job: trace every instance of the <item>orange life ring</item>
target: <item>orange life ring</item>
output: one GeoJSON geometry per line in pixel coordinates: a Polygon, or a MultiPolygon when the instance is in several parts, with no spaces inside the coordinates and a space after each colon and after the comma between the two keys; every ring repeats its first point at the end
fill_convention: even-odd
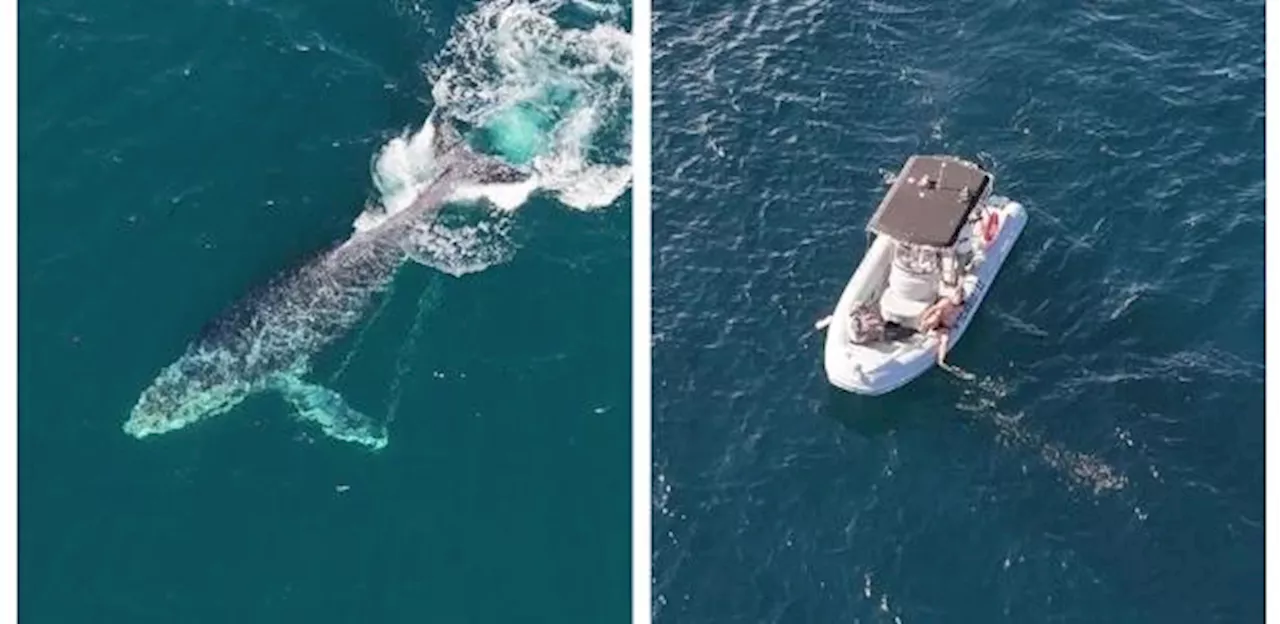
{"type": "Polygon", "coordinates": [[[989,212],[983,228],[983,234],[984,246],[989,245],[995,240],[1000,228],[1000,223],[999,214],[994,211],[989,212]]]}

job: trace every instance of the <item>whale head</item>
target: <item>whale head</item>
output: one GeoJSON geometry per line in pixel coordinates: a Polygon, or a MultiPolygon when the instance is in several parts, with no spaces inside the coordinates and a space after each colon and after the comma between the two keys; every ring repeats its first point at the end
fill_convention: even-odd
{"type": "Polygon", "coordinates": [[[150,386],[143,391],[123,427],[125,432],[139,438],[176,430],[195,422],[228,411],[254,391],[255,385],[225,366],[219,366],[219,353],[188,353],[188,354],[163,370],[150,386]]]}

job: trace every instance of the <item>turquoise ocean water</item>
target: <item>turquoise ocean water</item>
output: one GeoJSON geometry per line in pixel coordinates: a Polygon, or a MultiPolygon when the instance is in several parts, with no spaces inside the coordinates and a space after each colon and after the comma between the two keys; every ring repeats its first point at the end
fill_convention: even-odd
{"type": "Polygon", "coordinates": [[[56,0],[20,3],[19,148],[19,437],[20,607],[23,617],[42,622],[399,622],[618,621],[629,614],[630,325],[628,8],[614,5],[508,1],[474,3],[230,1],[169,4],[56,0]],[[414,139],[432,109],[468,130],[472,144],[534,169],[540,182],[530,196],[452,208],[405,245],[413,257],[355,328],[314,357],[312,377],[388,427],[390,443],[380,451],[327,437],[271,392],[253,395],[230,411],[164,435],[136,439],[121,429],[139,395],[219,311],[276,274],[352,233],[353,224],[404,204],[430,175],[430,156],[414,139]]]}

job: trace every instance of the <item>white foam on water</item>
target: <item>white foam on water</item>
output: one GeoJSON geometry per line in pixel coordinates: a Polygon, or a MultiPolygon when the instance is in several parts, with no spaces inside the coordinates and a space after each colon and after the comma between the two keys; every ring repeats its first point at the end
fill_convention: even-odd
{"type": "Polygon", "coordinates": [[[519,183],[503,184],[493,184],[462,186],[452,193],[451,202],[484,202],[497,209],[506,212],[513,212],[527,201],[532,194],[537,190],[539,182],[536,176],[527,181],[519,183]]]}
{"type": "Polygon", "coordinates": [[[573,111],[565,121],[556,139],[555,147],[551,153],[535,159],[534,166],[543,180],[542,185],[546,188],[555,189],[559,200],[566,205],[581,210],[589,210],[605,207],[611,204],[630,186],[632,172],[629,165],[611,165],[591,162],[585,155],[590,146],[590,139],[600,125],[595,109],[585,108],[573,111]]]}
{"type": "Polygon", "coordinates": [[[425,221],[416,225],[414,239],[407,246],[407,252],[414,261],[453,276],[458,277],[479,272],[510,260],[516,249],[510,237],[510,218],[490,218],[461,223],[450,223],[437,219],[425,221]]]}
{"type": "MultiPolygon", "coordinates": [[[[522,135],[507,137],[513,146],[537,146],[539,151],[525,164],[534,173],[529,183],[463,186],[452,197],[456,201],[485,203],[493,212],[486,220],[450,224],[426,223],[406,246],[414,260],[454,275],[472,273],[509,259],[514,253],[506,218],[536,193],[549,196],[571,209],[592,210],[609,206],[630,187],[630,34],[614,23],[599,21],[585,28],[568,27],[556,21],[554,13],[567,3],[562,0],[497,0],[483,4],[455,25],[445,49],[427,68],[434,104],[431,114],[475,128],[506,120],[498,129],[522,135]],[[536,120],[512,120],[513,108],[544,99],[551,90],[571,97],[567,111],[555,118],[549,128],[537,127],[536,120]],[[525,136],[533,128],[546,136],[525,136]]],[[[409,206],[434,175],[433,130],[430,118],[421,127],[391,139],[376,155],[371,169],[379,199],[355,220],[356,230],[374,227],[388,216],[409,206]]],[[[606,2],[578,3],[570,6],[587,9],[600,20],[615,20],[623,16],[622,6],[606,2]]]]}
{"type": "Polygon", "coordinates": [[[1022,422],[1023,414],[1006,414],[999,409],[1000,401],[1012,390],[1010,381],[997,377],[984,376],[964,390],[962,400],[955,405],[958,409],[976,414],[995,426],[997,439],[1004,446],[1034,449],[1044,463],[1066,479],[1070,486],[1088,488],[1096,495],[1106,492],[1124,490],[1130,481],[1123,472],[1096,455],[1073,450],[1032,430],[1022,422]]]}
{"type": "Polygon", "coordinates": [[[374,157],[371,167],[373,183],[379,194],[378,202],[370,205],[358,216],[353,224],[355,230],[362,231],[374,228],[389,216],[410,206],[435,175],[435,156],[433,146],[435,129],[430,116],[415,132],[405,132],[385,143],[374,157]]]}
{"type": "Polygon", "coordinates": [[[374,160],[373,169],[373,181],[380,194],[380,207],[389,213],[394,213],[411,205],[423,187],[434,177],[435,163],[433,146],[434,136],[434,127],[429,117],[416,132],[405,132],[386,143],[379,151],[374,160]]]}
{"type": "Polygon", "coordinates": [[[593,2],[589,0],[574,0],[573,5],[581,9],[596,14],[608,15],[615,16],[620,15],[623,9],[620,5],[601,2],[593,2]]]}

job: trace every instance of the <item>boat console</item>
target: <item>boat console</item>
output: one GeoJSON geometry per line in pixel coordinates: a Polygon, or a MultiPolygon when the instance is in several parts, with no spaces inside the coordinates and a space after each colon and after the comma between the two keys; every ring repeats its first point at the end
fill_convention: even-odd
{"type": "Polygon", "coordinates": [[[886,289],[879,299],[880,313],[885,320],[914,330],[922,313],[937,300],[942,273],[938,251],[929,248],[896,242],[893,260],[890,266],[886,289]]]}

